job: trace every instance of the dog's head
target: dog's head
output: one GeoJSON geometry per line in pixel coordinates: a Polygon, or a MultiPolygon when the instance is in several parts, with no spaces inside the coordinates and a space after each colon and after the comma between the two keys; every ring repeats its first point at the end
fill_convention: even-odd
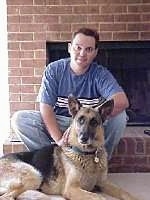
{"type": "Polygon", "coordinates": [[[111,113],[113,109],[114,104],[114,100],[109,100],[107,101],[95,108],[89,107],[83,107],[80,103],[75,97],[71,96],[69,96],[68,101],[69,111],[73,118],[73,121],[71,127],[69,139],[69,144],[73,146],[77,146],[79,148],[83,151],[92,151],[96,149],[100,146],[104,144],[104,140],[103,123],[111,113]]]}

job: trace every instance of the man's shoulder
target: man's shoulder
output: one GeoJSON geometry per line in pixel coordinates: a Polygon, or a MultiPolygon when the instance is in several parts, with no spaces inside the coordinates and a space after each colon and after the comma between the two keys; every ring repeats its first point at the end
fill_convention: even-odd
{"type": "Polygon", "coordinates": [[[107,70],[108,72],[107,68],[102,65],[97,63],[98,62],[93,62],[92,64],[92,68],[91,68],[93,72],[97,74],[101,73],[105,73],[107,70]]]}
{"type": "Polygon", "coordinates": [[[70,58],[63,58],[52,62],[47,65],[50,67],[59,67],[57,66],[62,67],[63,67],[67,66],[70,61],[70,58]]]}

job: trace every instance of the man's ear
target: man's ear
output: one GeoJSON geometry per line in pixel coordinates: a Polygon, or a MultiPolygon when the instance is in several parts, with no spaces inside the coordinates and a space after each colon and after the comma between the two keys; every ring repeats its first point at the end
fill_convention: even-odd
{"type": "Polygon", "coordinates": [[[68,43],[68,52],[70,55],[71,49],[71,43],[68,43]]]}
{"type": "Polygon", "coordinates": [[[81,104],[78,99],[71,95],[69,95],[68,100],[68,105],[69,113],[72,115],[73,119],[79,110],[81,106],[81,104]]]}
{"type": "Polygon", "coordinates": [[[103,103],[97,107],[97,109],[102,119],[102,123],[103,122],[109,117],[113,110],[114,106],[114,101],[112,98],[111,100],[107,100],[103,103]]]}

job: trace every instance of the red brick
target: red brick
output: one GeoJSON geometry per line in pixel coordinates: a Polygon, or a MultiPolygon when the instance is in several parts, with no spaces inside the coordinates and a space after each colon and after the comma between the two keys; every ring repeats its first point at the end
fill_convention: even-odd
{"type": "Polygon", "coordinates": [[[63,6],[65,5],[60,6],[56,5],[57,6],[47,6],[47,13],[50,14],[72,14],[72,6],[63,6]]]}
{"type": "Polygon", "coordinates": [[[126,138],[125,137],[127,144],[127,154],[132,155],[136,154],[135,153],[136,147],[136,142],[134,138],[128,138],[130,139],[126,138]]]}
{"type": "Polygon", "coordinates": [[[9,76],[20,76],[21,75],[21,71],[20,68],[10,68],[9,71],[9,76]]]}
{"type": "Polygon", "coordinates": [[[150,29],[150,23],[136,23],[132,24],[128,24],[127,30],[130,31],[144,31],[142,30],[146,31],[149,31],[150,29]]]}
{"type": "Polygon", "coordinates": [[[32,41],[33,39],[33,33],[11,33],[9,34],[8,35],[8,40],[15,41],[32,41]]]}
{"type": "Polygon", "coordinates": [[[45,43],[46,40],[46,32],[41,32],[43,33],[38,32],[40,33],[35,32],[33,33],[34,35],[34,40],[36,41],[40,40],[44,40],[45,43]]]}
{"type": "Polygon", "coordinates": [[[108,32],[100,31],[99,35],[100,41],[111,41],[112,39],[112,32],[108,32]]]}
{"type": "Polygon", "coordinates": [[[33,23],[31,24],[20,24],[20,32],[41,32],[46,31],[47,27],[47,25],[42,23],[41,24],[33,23]]]}
{"type": "Polygon", "coordinates": [[[35,50],[44,49],[45,51],[46,43],[40,42],[41,41],[35,42],[36,41],[32,42],[21,42],[20,45],[20,49],[23,50],[35,50]]]}
{"type": "Polygon", "coordinates": [[[26,68],[21,68],[20,72],[21,70],[21,76],[33,76],[34,74],[34,68],[28,67],[24,67],[26,68]]]}
{"type": "Polygon", "coordinates": [[[150,40],[150,31],[148,32],[141,32],[140,35],[140,39],[143,40],[150,40]]]}
{"type": "Polygon", "coordinates": [[[126,13],[127,11],[127,7],[124,5],[109,5],[105,6],[101,6],[101,12],[102,14],[106,14],[107,12],[107,14],[114,13],[114,14],[119,13],[126,13]]]}
{"type": "Polygon", "coordinates": [[[10,93],[9,96],[9,101],[11,102],[15,102],[13,101],[17,102],[20,102],[21,99],[20,94],[14,94],[10,93]]]}
{"type": "Polygon", "coordinates": [[[134,165],[135,163],[135,156],[127,156],[129,157],[124,157],[123,159],[124,165],[134,165]]]}
{"type": "Polygon", "coordinates": [[[60,0],[41,0],[43,1],[39,0],[34,0],[34,5],[56,5],[60,4],[60,0]]]}
{"type": "Polygon", "coordinates": [[[130,4],[141,3],[141,0],[133,0],[135,1],[129,0],[88,0],[88,3],[91,4],[130,4]]]}
{"type": "Polygon", "coordinates": [[[21,93],[35,93],[34,87],[35,87],[32,83],[32,85],[27,84],[29,85],[21,85],[21,93]]]}
{"type": "Polygon", "coordinates": [[[19,50],[20,48],[20,43],[18,42],[12,42],[8,41],[8,50],[19,50]]]}
{"type": "Polygon", "coordinates": [[[136,165],[147,165],[147,157],[145,156],[137,156],[136,155],[135,160],[136,165]]]}
{"type": "Polygon", "coordinates": [[[21,101],[24,102],[35,102],[36,100],[37,95],[35,94],[21,94],[21,101]]]}
{"type": "Polygon", "coordinates": [[[9,49],[8,53],[8,57],[11,59],[19,59],[20,57],[20,51],[18,49],[17,51],[15,50],[11,51],[13,50],[10,51],[9,49]]]}
{"type": "Polygon", "coordinates": [[[47,24],[54,23],[58,23],[59,21],[59,16],[55,15],[39,15],[41,16],[38,15],[36,16],[34,16],[34,22],[37,23],[49,23],[47,24]]]}
{"type": "Polygon", "coordinates": [[[22,0],[7,0],[7,5],[33,5],[33,0],[24,0],[26,1],[22,0]]]}
{"type": "Polygon", "coordinates": [[[7,11],[8,15],[13,15],[11,14],[15,15],[19,15],[20,14],[20,10],[18,6],[16,6],[8,5],[7,7],[7,11]]]}
{"type": "Polygon", "coordinates": [[[120,155],[126,154],[127,150],[127,144],[126,140],[122,139],[122,141],[121,139],[117,147],[117,154],[120,155]]]}
{"type": "Polygon", "coordinates": [[[39,59],[40,58],[45,59],[46,57],[46,51],[44,50],[38,50],[40,51],[36,50],[37,51],[34,51],[35,60],[36,58],[39,59]]]}
{"type": "Polygon", "coordinates": [[[88,22],[114,22],[114,15],[110,15],[106,14],[108,15],[89,15],[88,18],[88,22]]]}
{"type": "Polygon", "coordinates": [[[14,84],[21,84],[21,79],[18,77],[8,77],[8,81],[9,85],[14,84]]]}
{"type": "Polygon", "coordinates": [[[60,37],[61,33],[59,32],[46,32],[46,41],[59,41],[62,39],[60,37]]]}
{"type": "Polygon", "coordinates": [[[143,141],[139,141],[138,143],[137,141],[136,148],[136,154],[145,154],[145,143],[143,141]]]}
{"type": "Polygon", "coordinates": [[[150,5],[143,5],[145,4],[141,5],[139,4],[140,5],[128,6],[128,12],[137,13],[143,13],[148,12],[149,14],[150,10],[150,5]]]}
{"type": "Polygon", "coordinates": [[[76,1],[78,0],[68,0],[70,1],[66,0],[61,0],[62,5],[80,5],[78,4],[82,5],[82,4],[86,5],[87,3],[87,1],[85,0],[76,1]]]}
{"type": "Polygon", "coordinates": [[[95,6],[92,5],[88,6],[84,5],[86,6],[79,5],[81,6],[74,6],[73,9],[73,14],[98,14],[99,12],[99,6],[95,5],[97,6],[93,5],[95,6]]]}
{"type": "Polygon", "coordinates": [[[47,30],[50,31],[63,32],[71,32],[71,25],[69,24],[50,24],[47,26],[47,30]]]}
{"type": "Polygon", "coordinates": [[[47,6],[21,6],[19,7],[20,11],[20,15],[29,14],[27,15],[41,14],[47,14],[47,6]]]}
{"type": "Polygon", "coordinates": [[[10,104],[10,108],[12,112],[14,112],[18,110],[30,109],[33,110],[35,109],[35,105],[34,102],[11,102],[10,104]]]}
{"type": "Polygon", "coordinates": [[[72,32],[73,32],[80,28],[85,27],[86,27],[98,30],[99,24],[97,23],[90,23],[87,25],[86,23],[80,24],[82,23],[77,24],[79,23],[76,24],[72,24],[72,32]]]}
{"type": "Polygon", "coordinates": [[[34,68],[34,75],[36,76],[40,76],[41,77],[43,73],[44,69],[44,67],[42,68],[34,68]]]}
{"type": "Polygon", "coordinates": [[[7,27],[8,32],[20,32],[20,25],[16,23],[17,24],[8,24],[7,27]]]}
{"type": "Polygon", "coordinates": [[[20,51],[20,58],[34,58],[34,52],[32,51],[20,51]]]}
{"type": "Polygon", "coordinates": [[[141,18],[139,14],[122,14],[120,15],[114,15],[114,21],[117,22],[140,22],[141,18]]]}
{"type": "Polygon", "coordinates": [[[7,17],[7,21],[9,24],[12,23],[19,23],[20,21],[20,16],[19,15],[15,16],[10,16],[12,15],[8,16],[7,17]]]}
{"type": "Polygon", "coordinates": [[[83,23],[87,22],[87,16],[85,15],[78,15],[75,14],[71,15],[60,15],[60,22],[63,23],[80,23],[82,20],[82,24],[83,23]]]}
{"type": "Polygon", "coordinates": [[[150,158],[150,137],[149,139],[147,138],[145,142],[145,146],[146,150],[145,148],[146,152],[146,155],[149,155],[150,158]]]}
{"type": "Polygon", "coordinates": [[[133,41],[134,40],[138,40],[139,38],[139,32],[113,32],[113,40],[118,41],[128,41],[126,40],[130,41],[129,40],[133,41]]]}
{"type": "Polygon", "coordinates": [[[19,58],[17,59],[10,59],[8,60],[8,64],[9,68],[12,67],[18,67],[16,68],[20,67],[20,62],[19,58]]]}
{"type": "Polygon", "coordinates": [[[9,91],[12,93],[20,93],[20,85],[10,85],[9,87],[9,91]]]}
{"type": "Polygon", "coordinates": [[[21,60],[21,67],[28,67],[32,68],[35,67],[40,67],[45,66],[46,63],[44,59],[37,59],[31,60],[33,59],[29,60],[31,59],[24,59],[26,60],[21,60]]]}
{"type": "Polygon", "coordinates": [[[114,24],[110,23],[112,24],[108,23],[110,24],[100,24],[100,31],[125,31],[126,29],[126,25],[124,24],[114,24]]]}
{"type": "Polygon", "coordinates": [[[23,84],[37,84],[41,83],[41,77],[21,77],[22,83],[23,84]]]}
{"type": "Polygon", "coordinates": [[[60,35],[60,40],[63,41],[70,41],[72,37],[72,33],[62,32],[60,35]]]}

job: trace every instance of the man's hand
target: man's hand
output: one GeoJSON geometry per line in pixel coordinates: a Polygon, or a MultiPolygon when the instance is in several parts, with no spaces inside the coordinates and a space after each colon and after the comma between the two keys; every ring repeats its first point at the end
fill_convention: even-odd
{"type": "Polygon", "coordinates": [[[56,144],[59,146],[68,146],[68,139],[70,132],[70,128],[68,128],[63,134],[60,140],[56,141],[56,144]]]}

